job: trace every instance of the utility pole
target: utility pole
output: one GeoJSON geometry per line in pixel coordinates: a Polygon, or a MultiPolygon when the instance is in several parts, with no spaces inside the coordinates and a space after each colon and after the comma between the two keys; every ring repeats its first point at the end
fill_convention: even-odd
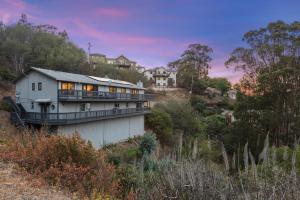
{"type": "Polygon", "coordinates": [[[91,46],[92,46],[90,42],[88,42],[88,62],[90,65],[90,56],[91,46]]]}

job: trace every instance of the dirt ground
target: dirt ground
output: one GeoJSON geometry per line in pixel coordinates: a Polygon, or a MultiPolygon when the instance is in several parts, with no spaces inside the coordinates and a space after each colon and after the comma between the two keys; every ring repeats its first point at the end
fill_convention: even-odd
{"type": "Polygon", "coordinates": [[[16,169],[16,165],[8,163],[4,163],[0,161],[0,199],[7,200],[37,200],[41,199],[46,200],[63,200],[72,199],[71,197],[56,189],[42,186],[39,185],[37,180],[27,180],[25,175],[20,172],[16,169]]]}

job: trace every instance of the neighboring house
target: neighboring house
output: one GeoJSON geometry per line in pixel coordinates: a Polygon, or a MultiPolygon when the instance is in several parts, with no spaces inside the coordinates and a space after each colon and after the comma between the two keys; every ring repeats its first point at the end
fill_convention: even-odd
{"type": "Polygon", "coordinates": [[[10,99],[11,103],[15,107],[15,111],[12,115],[12,119],[22,124],[24,123],[38,128],[45,125],[53,132],[68,135],[77,131],[81,137],[92,142],[95,147],[100,147],[106,144],[118,142],[137,135],[142,135],[144,132],[144,114],[149,113],[149,96],[144,94],[144,90],[142,82],[137,83],[137,85],[128,82],[84,75],[63,72],[38,68],[32,68],[16,80],[16,104],[10,99]]]}
{"type": "Polygon", "coordinates": [[[145,67],[141,66],[137,66],[136,69],[139,73],[145,73],[143,72],[147,69],[145,67]]]}
{"type": "Polygon", "coordinates": [[[231,99],[236,100],[237,90],[231,89],[233,90],[229,90],[227,93],[228,97],[231,99]]]}
{"type": "Polygon", "coordinates": [[[211,97],[217,96],[221,96],[222,92],[219,90],[215,88],[209,87],[207,87],[204,92],[204,94],[205,94],[211,97]]]}
{"type": "Polygon", "coordinates": [[[99,64],[103,63],[115,65],[120,69],[129,69],[131,70],[136,69],[136,62],[134,61],[129,60],[128,58],[123,55],[118,56],[120,57],[114,58],[108,58],[104,55],[96,53],[97,54],[90,54],[90,60],[92,64],[99,64]]]}
{"type": "Polygon", "coordinates": [[[178,72],[169,70],[163,67],[157,67],[157,68],[146,70],[145,69],[144,74],[147,78],[151,82],[154,87],[162,88],[171,87],[176,87],[176,77],[177,73],[178,72]]]}
{"type": "Polygon", "coordinates": [[[105,63],[107,62],[106,57],[105,55],[97,53],[93,53],[95,54],[91,54],[89,55],[90,63],[94,64],[101,63],[105,63]]]}

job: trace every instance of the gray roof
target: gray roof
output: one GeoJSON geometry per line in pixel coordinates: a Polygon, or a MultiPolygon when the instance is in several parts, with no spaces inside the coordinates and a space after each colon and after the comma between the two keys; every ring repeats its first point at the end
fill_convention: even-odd
{"type": "Polygon", "coordinates": [[[143,89],[132,83],[121,81],[111,79],[107,79],[98,77],[95,77],[99,79],[98,80],[87,75],[77,74],[65,72],[39,68],[33,67],[30,69],[38,72],[58,81],[74,82],[79,83],[84,83],[98,85],[103,85],[107,86],[107,85],[120,87],[133,88],[143,89]],[[103,81],[100,80],[104,79],[103,80],[103,81]]]}

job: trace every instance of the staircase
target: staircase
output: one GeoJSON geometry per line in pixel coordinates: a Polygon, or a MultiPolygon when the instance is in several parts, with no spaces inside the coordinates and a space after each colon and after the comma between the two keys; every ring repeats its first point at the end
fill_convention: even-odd
{"type": "Polygon", "coordinates": [[[18,126],[25,127],[25,123],[23,119],[22,118],[23,113],[25,113],[26,112],[24,108],[21,104],[17,104],[10,96],[6,96],[2,99],[8,103],[12,110],[11,115],[11,120],[14,124],[18,126]]]}

